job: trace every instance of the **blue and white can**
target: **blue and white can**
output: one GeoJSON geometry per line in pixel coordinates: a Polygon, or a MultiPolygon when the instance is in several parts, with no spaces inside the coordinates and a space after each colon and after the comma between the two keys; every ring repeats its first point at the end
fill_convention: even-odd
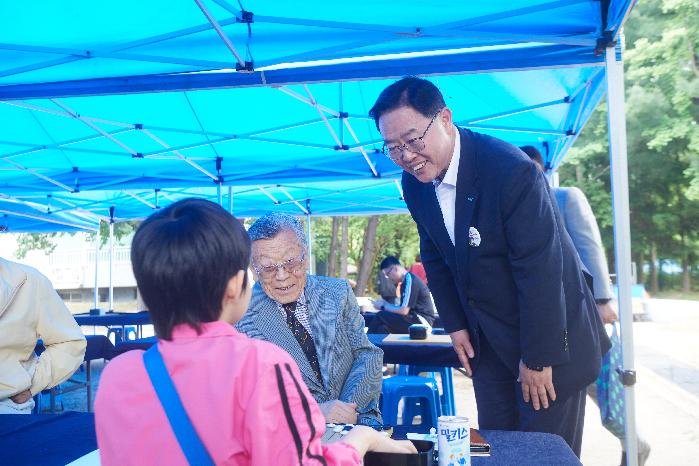
{"type": "Polygon", "coordinates": [[[439,466],[471,466],[470,451],[470,433],[469,418],[462,416],[440,416],[438,419],[438,462],[439,466]]]}

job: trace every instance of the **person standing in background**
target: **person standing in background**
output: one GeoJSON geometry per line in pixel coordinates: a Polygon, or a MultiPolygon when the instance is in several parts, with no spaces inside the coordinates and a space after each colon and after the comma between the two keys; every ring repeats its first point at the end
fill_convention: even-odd
{"type": "MultiPolygon", "coordinates": [[[[614,296],[609,275],[608,265],[602,244],[601,234],[595,217],[591,207],[585,195],[578,187],[555,187],[551,189],[566,229],[570,236],[581,261],[592,276],[592,285],[597,310],[603,323],[610,324],[618,320],[617,312],[612,303],[614,296]]],[[[545,169],[542,154],[535,147],[527,145],[519,148],[534,161],[543,173],[545,169]]],[[[638,437],[638,466],[644,466],[650,452],[650,445],[644,440],[638,437]]],[[[596,384],[590,384],[587,389],[588,395],[597,403],[596,384]]],[[[622,465],[626,464],[624,445],[624,437],[620,439],[622,447],[622,465]]]]}

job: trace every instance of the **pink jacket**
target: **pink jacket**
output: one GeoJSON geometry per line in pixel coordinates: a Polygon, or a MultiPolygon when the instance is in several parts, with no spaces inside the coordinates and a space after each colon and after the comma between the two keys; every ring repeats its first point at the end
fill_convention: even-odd
{"type": "MultiPolygon", "coordinates": [[[[354,448],[344,442],[321,445],[320,440],[325,430],[324,418],[317,404],[302,381],[298,366],[285,351],[265,341],[253,340],[237,331],[227,323],[219,321],[203,324],[201,335],[185,324],[174,328],[172,341],[159,341],[160,351],[185,408],[198,434],[216,464],[227,465],[360,465],[362,460],[354,448]]],[[[96,430],[102,465],[183,465],[187,464],[145,370],[142,351],[131,351],[116,358],[107,365],[101,378],[95,404],[96,430]]]]}

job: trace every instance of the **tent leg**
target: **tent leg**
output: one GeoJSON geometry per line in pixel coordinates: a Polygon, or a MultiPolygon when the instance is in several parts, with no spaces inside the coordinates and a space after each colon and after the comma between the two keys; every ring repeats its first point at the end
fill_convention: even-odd
{"type": "Polygon", "coordinates": [[[312,229],[311,218],[310,214],[306,214],[307,228],[307,250],[308,270],[309,274],[313,274],[312,241],[313,237],[312,236],[312,229]]]}
{"type": "MultiPolygon", "coordinates": [[[[635,374],[634,364],[633,319],[631,300],[632,276],[631,263],[628,176],[626,129],[624,102],[624,73],[622,60],[617,61],[615,47],[607,47],[606,52],[608,123],[614,227],[615,260],[617,277],[623,360],[623,370],[635,374]]],[[[627,465],[637,466],[637,437],[635,413],[635,397],[634,384],[625,385],[625,445],[627,465]]]]}
{"type": "Polygon", "coordinates": [[[100,234],[101,221],[98,219],[98,225],[97,230],[95,236],[95,265],[94,288],[94,302],[93,309],[98,309],[99,303],[98,280],[99,258],[100,234]]]}
{"type": "Polygon", "coordinates": [[[228,210],[231,215],[233,214],[233,197],[232,186],[228,186],[228,210]]]}
{"type": "Polygon", "coordinates": [[[113,311],[113,276],[114,242],[114,223],[110,221],[109,228],[109,300],[108,311],[111,312],[113,311]]]}

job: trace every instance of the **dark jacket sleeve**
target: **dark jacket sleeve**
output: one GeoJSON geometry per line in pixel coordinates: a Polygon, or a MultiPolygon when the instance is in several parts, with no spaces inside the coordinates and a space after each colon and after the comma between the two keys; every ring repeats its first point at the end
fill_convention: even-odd
{"type": "Polygon", "coordinates": [[[562,342],[566,327],[566,317],[565,296],[563,288],[563,262],[560,235],[547,184],[543,175],[533,163],[523,161],[514,166],[503,184],[501,194],[501,205],[510,262],[518,296],[517,300],[520,322],[520,346],[523,362],[530,366],[554,366],[568,361],[569,355],[562,342]]]}

